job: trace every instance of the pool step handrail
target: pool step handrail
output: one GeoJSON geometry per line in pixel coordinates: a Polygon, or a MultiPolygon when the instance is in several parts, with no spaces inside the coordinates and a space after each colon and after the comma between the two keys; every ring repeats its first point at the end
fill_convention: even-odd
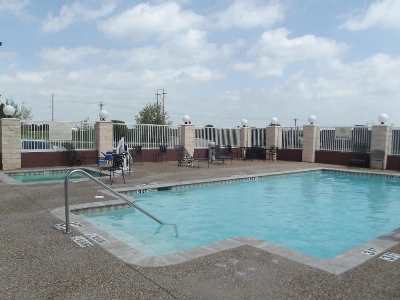
{"type": "Polygon", "coordinates": [[[169,225],[174,226],[177,235],[177,228],[176,224],[172,224],[166,223],[162,221],[144,209],[139,206],[126,196],[114,190],[105,184],[101,181],[82,169],[73,169],[68,172],[65,176],[64,183],[65,207],[65,233],[67,234],[71,232],[70,228],[69,193],[69,180],[72,175],[76,173],[79,173],[90,179],[105,189],[112,194],[120,199],[125,201],[128,205],[135,208],[156,222],[161,225],[169,225]]]}

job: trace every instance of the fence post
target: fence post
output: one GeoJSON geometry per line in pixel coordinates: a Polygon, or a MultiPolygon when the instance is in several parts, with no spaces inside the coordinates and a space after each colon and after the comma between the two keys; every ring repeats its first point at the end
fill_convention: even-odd
{"type": "Polygon", "coordinates": [[[305,162],[315,162],[316,153],[320,148],[320,130],[319,126],[312,124],[308,125],[303,126],[303,142],[302,161],[305,162]]]}
{"type": "Polygon", "coordinates": [[[194,129],[190,118],[187,114],[183,118],[184,125],[183,123],[180,128],[181,139],[181,143],[184,148],[187,152],[189,155],[194,156],[195,143],[194,136],[194,129]]]}
{"type": "Polygon", "coordinates": [[[96,141],[96,148],[99,156],[101,156],[101,152],[106,153],[107,151],[111,151],[113,148],[113,126],[112,122],[106,121],[98,121],[95,123],[96,141]]]}
{"type": "Polygon", "coordinates": [[[247,120],[243,119],[245,120],[242,120],[242,125],[240,128],[240,145],[242,158],[245,159],[246,157],[247,148],[248,148],[252,147],[251,134],[252,131],[250,127],[247,126],[247,120]]]}
{"type": "Polygon", "coordinates": [[[19,119],[13,118],[2,118],[0,121],[0,166],[2,170],[10,170],[17,169],[21,168],[21,123],[19,119]]]}
{"type": "Polygon", "coordinates": [[[269,149],[273,147],[274,148],[281,148],[282,146],[282,131],[281,127],[277,124],[275,126],[275,124],[266,127],[266,148],[269,149]]]}
{"type": "Polygon", "coordinates": [[[387,158],[391,148],[392,138],[392,127],[384,124],[380,125],[376,125],[372,126],[371,141],[371,154],[370,167],[376,169],[386,169],[387,163],[387,158]],[[373,158],[375,151],[380,151],[382,154],[382,158],[381,156],[378,161],[373,158]]]}

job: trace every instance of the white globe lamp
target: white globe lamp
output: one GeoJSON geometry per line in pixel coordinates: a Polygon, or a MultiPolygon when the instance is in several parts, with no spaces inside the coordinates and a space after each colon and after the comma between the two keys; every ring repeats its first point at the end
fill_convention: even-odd
{"type": "Polygon", "coordinates": [[[106,111],[108,110],[102,109],[99,113],[100,122],[101,121],[106,121],[108,119],[109,115],[110,114],[106,111]]]}
{"type": "Polygon", "coordinates": [[[191,119],[192,118],[188,115],[184,115],[182,119],[182,120],[185,126],[186,125],[190,125],[192,124],[191,119]]]}
{"type": "Polygon", "coordinates": [[[382,113],[378,116],[378,120],[381,125],[383,125],[389,121],[389,117],[388,114],[384,113],[382,113]]]}
{"type": "Polygon", "coordinates": [[[248,120],[246,119],[242,119],[241,122],[242,127],[247,127],[248,125],[248,120]]]}
{"type": "Polygon", "coordinates": [[[15,109],[12,105],[6,104],[3,109],[4,114],[8,117],[13,117],[15,113],[16,110],[15,109]]]}
{"type": "Polygon", "coordinates": [[[308,118],[308,120],[310,124],[310,125],[314,125],[316,123],[317,117],[314,115],[310,115],[308,118]]]}
{"type": "Polygon", "coordinates": [[[271,125],[274,126],[280,125],[279,124],[279,119],[277,117],[273,117],[271,120],[271,125]]]}

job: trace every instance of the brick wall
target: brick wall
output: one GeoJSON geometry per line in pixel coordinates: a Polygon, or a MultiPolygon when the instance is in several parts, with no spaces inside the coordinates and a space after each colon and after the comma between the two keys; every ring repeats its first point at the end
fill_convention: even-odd
{"type": "Polygon", "coordinates": [[[278,149],[277,154],[277,158],[278,160],[291,161],[301,162],[302,160],[302,149],[278,149]]]}
{"type": "MultiPolygon", "coordinates": [[[[67,152],[27,152],[21,154],[21,167],[24,168],[46,167],[65,166],[69,166],[67,152]]],[[[81,162],[82,165],[96,164],[97,160],[97,150],[90,151],[77,151],[77,157],[81,162]]]]}

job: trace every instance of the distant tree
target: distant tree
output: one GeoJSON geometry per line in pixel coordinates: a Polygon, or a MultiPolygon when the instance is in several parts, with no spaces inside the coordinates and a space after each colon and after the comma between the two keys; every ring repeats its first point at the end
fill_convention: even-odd
{"type": "Polygon", "coordinates": [[[148,124],[167,125],[171,123],[168,120],[168,115],[165,111],[163,115],[161,104],[160,105],[156,103],[148,103],[150,104],[146,104],[144,108],[135,116],[136,123],[139,124],[148,124]]]}
{"type": "Polygon", "coordinates": [[[0,118],[5,118],[6,116],[3,111],[5,105],[10,105],[14,107],[15,109],[15,113],[13,117],[16,118],[24,120],[30,119],[32,118],[32,114],[31,109],[23,104],[19,105],[17,103],[10,99],[6,99],[6,104],[2,103],[1,105],[0,103],[0,118]]]}
{"type": "Polygon", "coordinates": [[[208,124],[203,127],[210,128],[214,127],[215,126],[211,124],[208,124]]]}

